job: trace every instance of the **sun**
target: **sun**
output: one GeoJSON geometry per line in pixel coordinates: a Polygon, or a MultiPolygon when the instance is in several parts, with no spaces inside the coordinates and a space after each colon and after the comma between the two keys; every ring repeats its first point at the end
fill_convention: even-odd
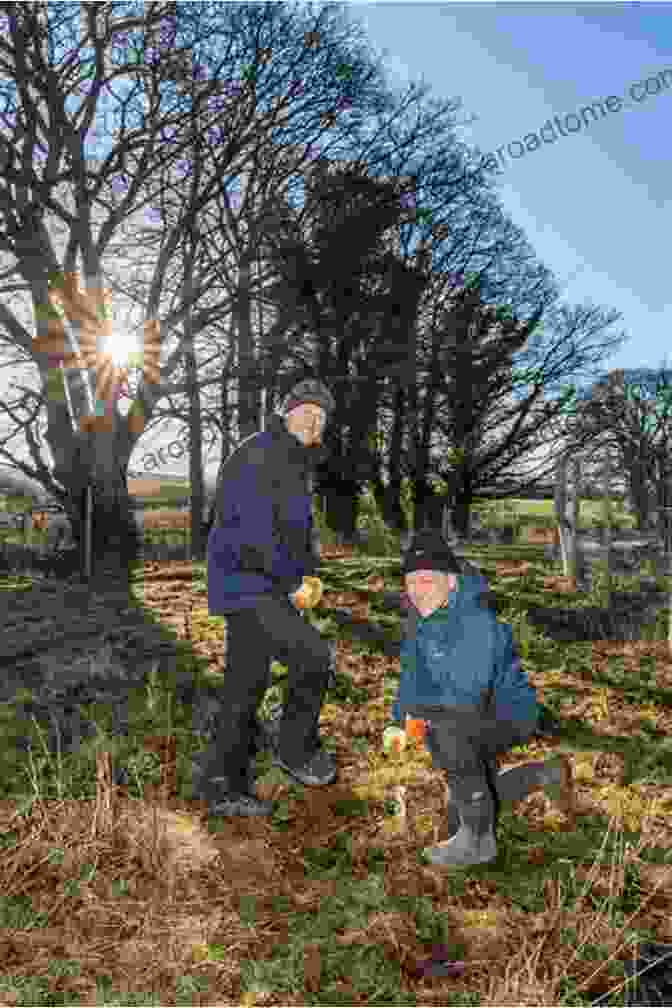
{"type": "Polygon", "coordinates": [[[103,335],[99,349],[103,355],[109,355],[115,368],[133,368],[141,366],[140,355],[141,349],[139,340],[136,334],[132,333],[118,325],[113,323],[111,331],[103,335]]]}
{"type": "MultiPolygon", "coordinates": [[[[85,433],[111,430],[114,403],[119,396],[119,389],[127,381],[129,369],[139,369],[146,384],[160,384],[161,325],[157,318],[144,321],[142,334],[139,338],[112,316],[109,290],[99,286],[82,289],[77,274],[72,272],[59,273],[49,278],[49,294],[47,303],[36,307],[36,316],[47,330],[36,332],[33,341],[35,351],[57,357],[63,368],[92,369],[95,373],[95,412],[80,417],[80,430],[85,433]],[[66,350],[65,320],[76,324],[78,345],[70,351],[66,350]]],[[[144,430],[145,421],[143,403],[136,399],[126,419],[130,430],[139,434],[144,430]]]]}

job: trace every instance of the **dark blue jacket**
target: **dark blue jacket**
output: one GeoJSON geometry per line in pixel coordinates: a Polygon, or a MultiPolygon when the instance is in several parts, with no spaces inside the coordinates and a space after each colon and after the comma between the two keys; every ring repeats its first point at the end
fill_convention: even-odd
{"type": "Polygon", "coordinates": [[[260,596],[266,594],[286,595],[296,590],[305,576],[314,575],[320,562],[313,549],[312,486],[313,469],[327,454],[322,447],[307,448],[287,430],[284,419],[274,414],[269,420],[266,430],[247,437],[224,463],[216,491],[214,521],[208,537],[207,559],[208,605],[210,615],[222,615],[253,607],[260,596]]]}

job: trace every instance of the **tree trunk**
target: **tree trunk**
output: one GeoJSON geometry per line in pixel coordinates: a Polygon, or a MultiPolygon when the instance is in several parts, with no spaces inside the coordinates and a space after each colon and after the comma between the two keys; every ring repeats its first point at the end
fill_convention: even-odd
{"type": "Polygon", "coordinates": [[[232,420],[229,399],[230,363],[233,358],[233,345],[221,373],[220,389],[222,446],[220,462],[215,483],[215,487],[206,518],[203,531],[206,551],[208,537],[215,520],[217,506],[218,490],[223,473],[224,465],[235,447],[232,431],[232,420]]]}
{"type": "MultiPolygon", "coordinates": [[[[357,456],[357,424],[351,425],[352,441],[344,444],[337,418],[347,416],[347,404],[343,383],[338,383],[333,392],[336,405],[333,432],[328,436],[330,449],[327,460],[315,467],[313,487],[319,498],[324,501],[324,514],[328,528],[335,534],[340,543],[350,543],[355,542],[360,492],[365,479],[362,475],[361,458],[357,456]]],[[[339,363],[347,371],[347,363],[343,357],[339,363]]],[[[339,353],[345,354],[342,345],[339,353]]]]}
{"type": "Polygon", "coordinates": [[[648,531],[652,525],[651,495],[648,481],[646,477],[646,469],[639,457],[633,450],[634,446],[630,446],[626,443],[624,447],[625,459],[625,466],[627,475],[629,495],[636,522],[636,526],[639,531],[648,531]]]}
{"type": "Polygon", "coordinates": [[[404,389],[398,379],[392,379],[394,385],[393,422],[390,442],[387,484],[383,480],[382,450],[377,439],[377,450],[371,452],[371,457],[367,461],[369,472],[365,472],[367,466],[362,466],[360,474],[370,485],[376,502],[378,512],[387,528],[401,534],[407,533],[407,522],[402,503],[403,480],[402,473],[402,458],[404,427],[404,408],[405,396],[404,389]]]}
{"type": "Polygon", "coordinates": [[[134,519],[131,499],[123,476],[128,460],[118,465],[112,460],[102,459],[99,452],[96,462],[89,473],[80,470],[72,476],[64,505],[71,524],[73,539],[79,546],[82,578],[86,580],[85,557],[86,536],[85,523],[86,514],[87,484],[91,486],[92,519],[91,524],[91,569],[88,583],[93,591],[104,593],[114,592],[128,595],[133,565],[141,561],[142,538],[134,519]]]}
{"type": "Polygon", "coordinates": [[[658,458],[657,463],[657,471],[654,484],[655,488],[655,510],[657,517],[657,527],[664,546],[665,553],[669,554],[672,548],[670,520],[672,516],[668,506],[671,503],[669,499],[670,491],[669,469],[665,458],[658,458]]]}
{"type": "Polygon", "coordinates": [[[388,527],[402,534],[408,533],[408,525],[402,504],[403,477],[402,472],[402,458],[406,396],[404,387],[399,379],[394,379],[394,396],[393,419],[389,457],[389,478],[384,498],[384,506],[381,512],[388,527]]]}
{"type": "Polygon", "coordinates": [[[92,560],[91,583],[96,590],[108,591],[114,586],[114,590],[129,591],[130,566],[139,560],[139,535],[134,521],[128,492],[126,475],[130,453],[124,453],[113,432],[99,432],[94,435],[94,459],[90,478],[92,489],[92,560]]]}
{"type": "MultiPolygon", "coordinates": [[[[425,528],[429,520],[428,509],[428,503],[435,494],[428,478],[429,470],[431,429],[425,424],[419,433],[415,436],[413,446],[413,457],[411,483],[411,490],[413,505],[413,531],[416,532],[425,528]]],[[[417,406],[417,397],[416,390],[411,390],[411,402],[415,401],[417,406]]]]}
{"type": "Polygon", "coordinates": [[[462,540],[469,540],[471,531],[470,524],[471,509],[473,501],[471,480],[463,469],[460,478],[460,485],[458,491],[455,495],[451,518],[454,532],[457,537],[462,540]]]}
{"type": "Polygon", "coordinates": [[[141,560],[141,539],[134,520],[126,474],[132,448],[130,435],[118,426],[118,417],[113,417],[113,429],[88,432],[74,431],[68,413],[49,403],[49,423],[45,436],[55,459],[53,477],[65,493],[64,506],[71,524],[73,538],[80,548],[82,561],[81,574],[85,578],[84,560],[86,491],[89,484],[92,488],[92,511],[91,588],[97,591],[129,591],[130,565],[141,560]]]}
{"type": "Polygon", "coordinates": [[[413,531],[416,532],[429,527],[429,503],[433,496],[433,488],[424,475],[415,475],[412,480],[412,489],[414,510],[413,517],[413,531]]]}
{"type": "Polygon", "coordinates": [[[206,540],[203,527],[204,491],[202,444],[202,422],[196,358],[193,343],[193,332],[191,314],[185,321],[187,341],[185,348],[185,375],[188,386],[189,412],[189,436],[190,442],[189,465],[191,520],[191,560],[198,562],[205,562],[206,540]]]}
{"type": "MultiPolygon", "coordinates": [[[[202,563],[205,559],[205,538],[203,524],[204,502],[204,489],[202,443],[202,425],[200,395],[196,355],[194,345],[194,329],[191,309],[184,320],[184,334],[185,338],[184,351],[186,392],[188,400],[189,416],[189,470],[190,490],[191,560],[202,563]]],[[[185,245],[183,260],[183,299],[189,303],[193,296],[193,279],[195,244],[195,239],[192,231],[190,244],[185,245]]]]}
{"type": "Polygon", "coordinates": [[[571,524],[573,529],[572,540],[571,571],[577,582],[577,588],[585,587],[582,581],[583,572],[581,562],[578,539],[579,531],[580,505],[580,467],[579,458],[573,459],[573,477],[571,509],[572,507],[571,524]]]}
{"type": "Polygon", "coordinates": [[[395,486],[391,481],[385,486],[378,475],[370,481],[379,514],[388,528],[402,534],[408,531],[406,519],[401,504],[401,480],[395,486]]]}
{"type": "Polygon", "coordinates": [[[376,505],[377,512],[383,521],[387,523],[386,513],[387,503],[386,499],[387,489],[381,478],[379,473],[374,476],[370,482],[372,492],[376,505]]]}
{"type": "Polygon", "coordinates": [[[250,271],[251,254],[247,254],[240,268],[239,285],[237,304],[238,360],[238,430],[241,441],[259,430],[260,398],[260,370],[255,353],[251,316],[250,271]]]}
{"type": "Polygon", "coordinates": [[[444,509],[446,504],[446,499],[445,495],[433,492],[431,496],[425,499],[424,503],[425,509],[424,523],[425,527],[434,531],[441,531],[444,523],[443,520],[444,509]]]}
{"type": "Polygon", "coordinates": [[[347,479],[332,472],[325,480],[320,480],[317,492],[324,501],[326,525],[337,537],[341,543],[354,541],[357,524],[358,510],[358,499],[360,488],[358,483],[347,479]]]}

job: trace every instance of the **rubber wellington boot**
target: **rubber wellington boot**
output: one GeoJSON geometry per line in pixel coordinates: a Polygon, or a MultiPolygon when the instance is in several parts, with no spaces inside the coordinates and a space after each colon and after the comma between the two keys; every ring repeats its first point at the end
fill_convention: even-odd
{"type": "Polygon", "coordinates": [[[451,792],[450,786],[446,783],[445,790],[445,804],[446,830],[449,837],[457,833],[461,825],[459,813],[451,792]]]}
{"type": "Polygon", "coordinates": [[[572,768],[571,761],[567,755],[562,754],[543,762],[532,762],[509,768],[500,772],[495,779],[495,787],[500,800],[507,805],[523,800],[533,793],[543,790],[549,799],[555,802],[570,821],[574,822],[575,813],[572,768]]]}
{"type": "MultiPolygon", "coordinates": [[[[446,782],[445,787],[445,823],[446,833],[449,838],[458,832],[461,823],[458,809],[452,794],[450,784],[446,782]]],[[[494,831],[496,836],[502,801],[502,797],[497,787],[498,775],[498,762],[486,766],[488,784],[494,799],[494,831]]]]}
{"type": "Polygon", "coordinates": [[[460,819],[460,826],[456,834],[446,841],[424,851],[430,862],[440,867],[457,868],[468,867],[493,861],[497,856],[497,846],[494,829],[494,801],[488,790],[473,792],[469,801],[454,800],[460,819]]]}

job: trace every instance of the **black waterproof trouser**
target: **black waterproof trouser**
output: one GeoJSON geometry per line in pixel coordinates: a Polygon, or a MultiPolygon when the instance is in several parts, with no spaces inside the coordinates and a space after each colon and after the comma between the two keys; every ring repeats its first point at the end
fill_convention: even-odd
{"type": "Polygon", "coordinates": [[[534,732],[536,724],[525,724],[497,719],[491,714],[478,709],[470,710],[437,706],[414,706],[405,712],[412,716],[426,720],[426,745],[432,755],[433,766],[444,771],[449,782],[453,801],[468,801],[475,792],[488,790],[493,796],[496,826],[500,810],[500,800],[497,787],[498,757],[515,746],[523,745],[534,732]]]}
{"type": "Polygon", "coordinates": [[[227,615],[227,655],[224,682],[220,690],[221,712],[212,741],[205,756],[204,767],[208,775],[227,776],[230,790],[245,792],[250,761],[255,754],[256,712],[271,681],[270,666],[273,658],[288,668],[288,678],[278,746],[282,760],[293,766],[302,766],[315,750],[319,736],[319,716],[330,677],[330,652],[327,642],[286,596],[261,596],[256,607],[227,615]]]}

